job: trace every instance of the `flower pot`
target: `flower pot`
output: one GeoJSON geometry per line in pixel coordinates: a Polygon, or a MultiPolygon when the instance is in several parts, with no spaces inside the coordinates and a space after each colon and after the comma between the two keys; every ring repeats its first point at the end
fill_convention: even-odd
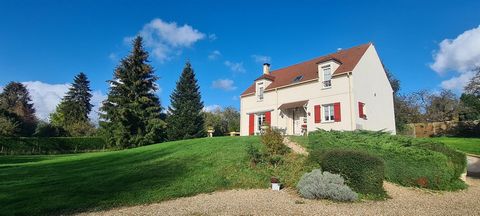
{"type": "Polygon", "coordinates": [[[277,191],[279,191],[281,186],[281,184],[279,183],[272,183],[272,190],[277,191]]]}

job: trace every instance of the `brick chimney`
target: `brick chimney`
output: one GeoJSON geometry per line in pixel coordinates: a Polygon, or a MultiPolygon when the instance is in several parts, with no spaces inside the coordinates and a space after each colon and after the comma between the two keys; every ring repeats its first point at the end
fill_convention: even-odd
{"type": "Polygon", "coordinates": [[[270,64],[268,63],[264,63],[263,66],[263,74],[269,75],[270,73],[270,64]]]}

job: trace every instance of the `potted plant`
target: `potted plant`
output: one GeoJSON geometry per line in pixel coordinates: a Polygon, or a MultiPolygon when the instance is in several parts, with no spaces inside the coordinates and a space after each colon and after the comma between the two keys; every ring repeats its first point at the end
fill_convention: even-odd
{"type": "Polygon", "coordinates": [[[276,177],[271,177],[271,184],[272,190],[279,191],[281,187],[281,184],[278,178],[276,177]]]}

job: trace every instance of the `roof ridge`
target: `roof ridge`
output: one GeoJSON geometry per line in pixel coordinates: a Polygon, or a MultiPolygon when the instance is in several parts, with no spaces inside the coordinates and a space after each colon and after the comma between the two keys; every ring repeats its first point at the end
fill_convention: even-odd
{"type": "MultiPolygon", "coordinates": [[[[353,49],[362,47],[367,45],[369,46],[373,44],[372,42],[367,42],[369,43],[366,43],[352,47],[351,47],[347,49],[335,52],[329,53],[325,55],[324,55],[309,59],[309,60],[302,61],[298,63],[292,65],[277,69],[271,71],[269,74],[275,76],[271,73],[277,72],[280,70],[281,70],[297,66],[298,65],[305,64],[303,63],[313,61],[318,59],[327,57],[337,53],[350,51],[351,50],[353,49]]],[[[337,61],[339,61],[338,59],[337,61]]]]}

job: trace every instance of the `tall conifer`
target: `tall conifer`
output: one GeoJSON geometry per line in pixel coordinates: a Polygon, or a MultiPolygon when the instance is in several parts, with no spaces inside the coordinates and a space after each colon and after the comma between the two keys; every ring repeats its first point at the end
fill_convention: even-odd
{"type": "Polygon", "coordinates": [[[115,70],[113,79],[109,81],[110,87],[107,100],[103,102],[101,118],[104,120],[100,124],[107,136],[110,144],[120,147],[131,147],[144,145],[162,141],[164,134],[164,130],[165,124],[160,117],[162,109],[159,99],[156,94],[157,86],[155,82],[158,78],[154,75],[154,71],[151,65],[148,64],[148,54],[143,47],[143,39],[139,36],[133,40],[133,48],[130,54],[125,58],[121,60],[120,64],[115,70]]]}
{"type": "Polygon", "coordinates": [[[202,101],[198,83],[193,69],[192,68],[190,62],[187,62],[173,92],[170,97],[171,99],[171,104],[169,108],[169,115],[167,118],[167,132],[169,140],[175,140],[192,138],[205,137],[204,121],[204,117],[202,114],[202,110],[204,106],[202,101]]]}

